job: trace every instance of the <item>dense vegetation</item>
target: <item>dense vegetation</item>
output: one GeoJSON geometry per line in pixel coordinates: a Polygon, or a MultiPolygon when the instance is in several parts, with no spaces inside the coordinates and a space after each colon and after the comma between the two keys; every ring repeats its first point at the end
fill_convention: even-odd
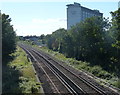
{"type": "Polygon", "coordinates": [[[24,42],[32,45],[37,48],[42,50],[57,58],[74,67],[80,70],[84,70],[87,71],[100,78],[100,83],[102,83],[101,80],[102,79],[115,86],[120,88],[120,58],[119,60],[120,54],[120,9],[114,12],[111,12],[112,18],[112,22],[109,22],[109,20],[104,18],[98,17],[92,17],[87,19],[82,22],[79,23],[74,26],[69,30],[68,31],[62,28],[57,30],[51,34],[44,36],[46,35],[42,35],[38,38],[43,42],[46,43],[46,44],[49,49],[43,47],[41,48],[37,47],[39,46],[34,45],[34,41],[32,41],[28,40],[24,42]]]}
{"type": "Polygon", "coordinates": [[[111,12],[113,19],[112,17],[112,22],[109,22],[109,20],[104,18],[98,17],[94,17],[88,18],[82,22],[79,23],[74,26],[72,26],[70,30],[60,29],[57,30],[50,35],[47,35],[44,37],[47,45],[49,49],[51,49],[55,51],[60,51],[58,52],[62,53],[68,57],[70,57],[74,58],[78,60],[89,62],[91,66],[98,65],[102,67],[103,69],[113,73],[119,77],[120,73],[120,51],[120,9],[116,10],[118,11],[112,12],[111,12]]]}
{"type": "Polygon", "coordinates": [[[73,58],[67,58],[65,55],[47,48],[48,47],[42,47],[40,48],[36,45],[32,45],[32,42],[27,42],[25,41],[24,43],[31,45],[36,48],[45,52],[52,56],[58,60],[59,60],[66,64],[71,66],[76,69],[84,72],[91,75],[92,76],[97,80],[95,81],[97,81],[102,85],[107,84],[111,86],[112,85],[113,85],[120,88],[120,81],[117,76],[113,75],[115,74],[110,73],[105,70],[100,66],[97,65],[93,66],[90,65],[90,62],[87,62],[79,61],[73,58]]]}
{"type": "Polygon", "coordinates": [[[9,55],[10,54],[14,52],[16,48],[16,34],[14,30],[13,25],[11,25],[10,21],[11,23],[11,18],[9,18],[9,15],[2,14],[2,55],[3,61],[5,61],[9,55]]]}
{"type": "Polygon", "coordinates": [[[11,25],[11,18],[9,18],[9,15],[3,14],[1,16],[2,18],[0,22],[2,22],[2,76],[2,93],[5,94],[22,93],[39,93],[40,91],[40,83],[37,82],[32,66],[32,65],[28,60],[26,54],[21,48],[17,47],[16,48],[17,39],[16,34],[14,30],[13,25],[11,25]]]}
{"type": "Polygon", "coordinates": [[[34,44],[33,45],[33,41],[21,41],[21,42],[32,46],[33,47],[39,49],[37,50],[42,50],[42,51],[47,53],[48,54],[52,56],[58,60],[62,61],[64,63],[73,67],[74,68],[87,73],[88,74],[89,74],[95,78],[96,80],[97,81],[102,85],[106,84],[110,86],[114,85],[115,86],[120,88],[120,81],[118,77],[113,73],[111,73],[103,69],[101,66],[97,65],[92,66],[90,62],[84,62],[79,60],[79,61],[73,58],[67,58],[64,54],[57,52],[59,51],[54,51],[50,49],[49,49],[46,47],[39,47],[38,45],[34,44]]]}
{"type": "Polygon", "coordinates": [[[14,57],[14,60],[12,60],[9,62],[8,63],[6,66],[3,66],[3,70],[2,75],[3,73],[2,79],[3,77],[2,84],[3,82],[2,87],[2,93],[6,95],[6,94],[10,95],[9,94],[13,95],[11,94],[15,93],[38,93],[40,92],[39,88],[40,90],[40,83],[37,82],[32,66],[32,65],[28,60],[25,52],[19,47],[17,47],[16,52],[13,53],[8,56],[14,57]]]}

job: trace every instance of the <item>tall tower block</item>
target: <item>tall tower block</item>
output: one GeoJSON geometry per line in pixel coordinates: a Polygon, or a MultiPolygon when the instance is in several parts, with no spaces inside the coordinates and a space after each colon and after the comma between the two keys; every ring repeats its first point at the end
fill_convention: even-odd
{"type": "Polygon", "coordinates": [[[120,0],[118,3],[118,8],[120,8],[120,0]]]}
{"type": "Polygon", "coordinates": [[[68,31],[71,27],[71,26],[75,25],[81,21],[85,20],[87,18],[94,16],[101,16],[102,18],[103,14],[104,13],[100,13],[99,10],[92,10],[88,8],[82,6],[78,3],[73,3],[75,4],[70,4],[66,5],[67,7],[67,29],[68,31]]]}
{"type": "Polygon", "coordinates": [[[78,3],[74,3],[74,4],[65,5],[68,7],[67,10],[67,29],[70,29],[70,27],[81,21],[81,17],[80,19],[81,15],[81,7],[79,6],[82,6],[78,3]]]}

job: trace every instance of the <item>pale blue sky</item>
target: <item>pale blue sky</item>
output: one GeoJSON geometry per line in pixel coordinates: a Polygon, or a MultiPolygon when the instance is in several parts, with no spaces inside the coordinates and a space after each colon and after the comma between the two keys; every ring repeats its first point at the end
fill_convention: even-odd
{"type": "MultiPolygon", "coordinates": [[[[30,35],[38,35],[38,36],[42,34],[50,34],[56,30],[57,29],[61,28],[65,28],[66,30],[67,26],[66,17],[67,17],[66,10],[67,7],[65,6],[68,4],[73,4],[74,2],[70,1],[72,2],[3,2],[0,4],[1,6],[2,13],[8,14],[12,20],[12,25],[13,23],[14,28],[16,31],[17,35],[23,35],[21,36],[30,35]]],[[[110,17],[111,19],[111,16],[109,12],[117,10],[118,6],[118,2],[77,2],[79,3],[83,6],[92,9],[97,9],[104,14],[104,17],[110,17]]]]}

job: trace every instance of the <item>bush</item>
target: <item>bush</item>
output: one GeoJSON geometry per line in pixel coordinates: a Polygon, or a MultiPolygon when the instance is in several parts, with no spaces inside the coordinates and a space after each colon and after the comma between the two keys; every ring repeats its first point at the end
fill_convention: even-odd
{"type": "Polygon", "coordinates": [[[95,67],[91,68],[90,72],[95,75],[98,76],[99,72],[101,72],[101,70],[103,69],[98,66],[93,66],[95,67]]]}
{"type": "Polygon", "coordinates": [[[113,78],[112,77],[112,75],[104,70],[99,66],[94,66],[94,67],[90,69],[90,72],[96,76],[100,78],[107,79],[113,78]]]}
{"type": "Polygon", "coordinates": [[[120,88],[120,78],[117,82],[116,81],[114,85],[119,88],[120,88]]]}
{"type": "Polygon", "coordinates": [[[111,74],[107,72],[102,70],[103,71],[99,72],[99,76],[98,77],[105,79],[111,79],[112,77],[112,75],[111,74]]]}

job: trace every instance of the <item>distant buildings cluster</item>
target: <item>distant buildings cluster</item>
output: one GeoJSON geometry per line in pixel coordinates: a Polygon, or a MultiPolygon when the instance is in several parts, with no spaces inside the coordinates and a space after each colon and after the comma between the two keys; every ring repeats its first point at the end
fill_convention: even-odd
{"type": "Polygon", "coordinates": [[[19,39],[25,41],[32,42],[32,44],[35,44],[39,46],[46,46],[45,42],[44,44],[42,38],[39,36],[19,36],[19,39]]]}
{"type": "Polygon", "coordinates": [[[80,22],[81,21],[82,21],[87,18],[89,17],[96,16],[101,16],[102,18],[103,14],[104,13],[100,13],[99,10],[92,10],[88,8],[82,6],[78,3],[73,3],[75,4],[68,4],[67,7],[67,29],[70,29],[71,27],[71,26],[75,25],[75,24],[80,22]]]}

